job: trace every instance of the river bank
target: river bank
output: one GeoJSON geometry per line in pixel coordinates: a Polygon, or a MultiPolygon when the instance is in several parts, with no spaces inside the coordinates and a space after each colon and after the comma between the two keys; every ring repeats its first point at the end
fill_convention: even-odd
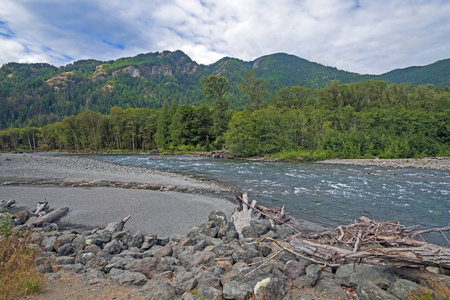
{"type": "Polygon", "coordinates": [[[17,154],[0,154],[0,199],[16,200],[17,205],[32,210],[39,201],[48,201],[51,208],[69,207],[69,213],[60,220],[60,224],[90,228],[103,227],[110,222],[122,219],[128,215],[133,215],[127,224],[127,228],[134,232],[138,231],[145,234],[157,234],[161,236],[186,233],[190,228],[200,223],[211,211],[220,210],[230,216],[235,204],[231,202],[232,192],[215,184],[203,182],[185,176],[149,170],[144,168],[121,166],[84,157],[62,156],[48,156],[17,154]]]}
{"type": "Polygon", "coordinates": [[[373,159],[331,159],[315,162],[322,164],[332,164],[349,165],[368,166],[372,166],[392,168],[416,168],[421,169],[444,170],[450,170],[450,157],[424,157],[426,158],[415,159],[417,158],[393,159],[381,159],[377,158],[373,159]]]}

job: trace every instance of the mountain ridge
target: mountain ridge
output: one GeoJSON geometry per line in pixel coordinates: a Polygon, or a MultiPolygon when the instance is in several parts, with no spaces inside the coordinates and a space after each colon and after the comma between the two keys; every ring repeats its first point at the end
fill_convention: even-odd
{"type": "Polygon", "coordinates": [[[321,89],[334,79],[344,84],[369,80],[382,80],[395,83],[410,82],[414,85],[432,84],[441,88],[450,87],[450,59],[441,60],[429,65],[398,69],[379,75],[360,74],[341,70],[309,61],[291,54],[277,53],[263,56],[251,61],[245,61],[237,58],[225,57],[210,65],[198,64],[181,50],[169,51],[144,53],[131,57],[125,57],[108,61],[89,59],[80,60],[59,68],[46,63],[23,64],[14,62],[3,65],[0,69],[0,128],[19,127],[32,124],[41,125],[61,120],[65,116],[74,115],[86,110],[108,113],[111,107],[118,106],[123,108],[134,107],[160,108],[164,101],[171,102],[174,98],[178,105],[199,105],[203,103],[203,88],[199,81],[202,77],[212,75],[225,76],[231,84],[230,97],[232,109],[244,109],[250,101],[236,87],[250,70],[254,70],[256,78],[267,80],[267,90],[273,94],[281,88],[299,85],[314,90],[321,89]]]}

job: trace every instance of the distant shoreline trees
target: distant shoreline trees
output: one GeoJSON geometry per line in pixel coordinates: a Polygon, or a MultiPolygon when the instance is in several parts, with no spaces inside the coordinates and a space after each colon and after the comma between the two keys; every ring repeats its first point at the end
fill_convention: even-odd
{"type": "Polygon", "coordinates": [[[450,155],[450,90],[436,88],[430,85],[414,87],[409,84],[389,84],[383,81],[369,80],[357,83],[343,84],[332,80],[325,88],[314,91],[298,86],[280,88],[274,95],[268,92],[263,81],[257,80],[250,73],[242,81],[240,87],[241,97],[249,97],[251,103],[245,111],[229,111],[229,100],[236,92],[230,93],[231,87],[225,77],[211,75],[201,79],[204,89],[204,96],[211,103],[198,106],[178,105],[175,97],[171,104],[166,101],[161,109],[112,107],[108,114],[86,111],[42,127],[30,126],[23,128],[13,128],[0,131],[0,151],[82,151],[95,152],[128,151],[207,151],[226,148],[235,156],[244,157],[260,155],[279,155],[292,160],[318,159],[335,157],[348,158],[373,157],[397,158],[450,155]]]}

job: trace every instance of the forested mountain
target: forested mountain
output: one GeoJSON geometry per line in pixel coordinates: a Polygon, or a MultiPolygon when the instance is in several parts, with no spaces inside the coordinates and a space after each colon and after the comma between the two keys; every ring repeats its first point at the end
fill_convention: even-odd
{"type": "Polygon", "coordinates": [[[445,60],[441,60],[429,65],[418,67],[418,66],[401,69],[397,69],[386,73],[381,75],[382,79],[395,83],[410,82],[413,86],[429,83],[442,88],[446,87],[450,87],[450,59],[445,60]]]}
{"type": "Polygon", "coordinates": [[[186,105],[198,106],[207,102],[203,95],[203,87],[199,80],[210,75],[224,76],[230,84],[227,96],[231,109],[242,110],[250,103],[249,95],[238,88],[242,81],[250,71],[254,71],[252,76],[265,81],[266,98],[272,97],[281,89],[297,86],[314,91],[323,88],[333,80],[342,84],[361,82],[369,79],[390,81],[399,83],[410,81],[414,85],[430,83],[442,88],[450,85],[450,60],[444,60],[425,67],[414,67],[401,70],[395,70],[379,76],[356,74],[317,64],[291,55],[280,53],[262,57],[250,62],[232,58],[224,58],[209,66],[197,64],[181,51],[170,52],[164,51],[104,62],[95,60],[81,60],[59,68],[46,64],[30,64],[8,63],[0,68],[0,129],[15,127],[40,126],[62,120],[66,116],[75,115],[85,111],[93,111],[107,114],[114,105],[123,108],[161,108],[164,101],[176,102],[177,108],[186,105]]]}

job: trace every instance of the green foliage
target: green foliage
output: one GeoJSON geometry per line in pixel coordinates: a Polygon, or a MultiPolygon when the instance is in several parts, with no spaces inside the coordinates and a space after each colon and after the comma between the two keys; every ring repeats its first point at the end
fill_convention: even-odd
{"type": "Polygon", "coordinates": [[[231,109],[244,110],[247,106],[251,110],[263,108],[265,103],[274,94],[272,105],[279,106],[292,106],[316,105],[320,97],[323,108],[344,107],[350,104],[357,111],[376,107],[381,108],[387,105],[426,109],[439,109],[448,107],[450,78],[449,67],[450,60],[443,60],[427,66],[397,70],[378,76],[356,74],[321,65],[290,55],[280,53],[262,57],[250,62],[246,62],[231,58],[224,58],[209,66],[199,65],[181,51],[170,52],[165,51],[139,55],[106,62],[94,60],[81,60],[60,68],[45,64],[28,64],[10,63],[0,67],[0,129],[26,127],[42,127],[88,110],[105,114],[113,107],[128,108],[144,108],[159,109],[167,99],[176,99],[178,107],[185,105],[198,106],[203,103],[202,95],[204,87],[199,79],[213,76],[226,78],[229,86],[227,99],[231,109]],[[388,82],[396,82],[386,89],[388,82]]]}
{"type": "Polygon", "coordinates": [[[13,215],[6,211],[1,213],[0,214],[0,234],[5,238],[9,238],[11,235],[13,231],[12,216],[13,215]]]}

